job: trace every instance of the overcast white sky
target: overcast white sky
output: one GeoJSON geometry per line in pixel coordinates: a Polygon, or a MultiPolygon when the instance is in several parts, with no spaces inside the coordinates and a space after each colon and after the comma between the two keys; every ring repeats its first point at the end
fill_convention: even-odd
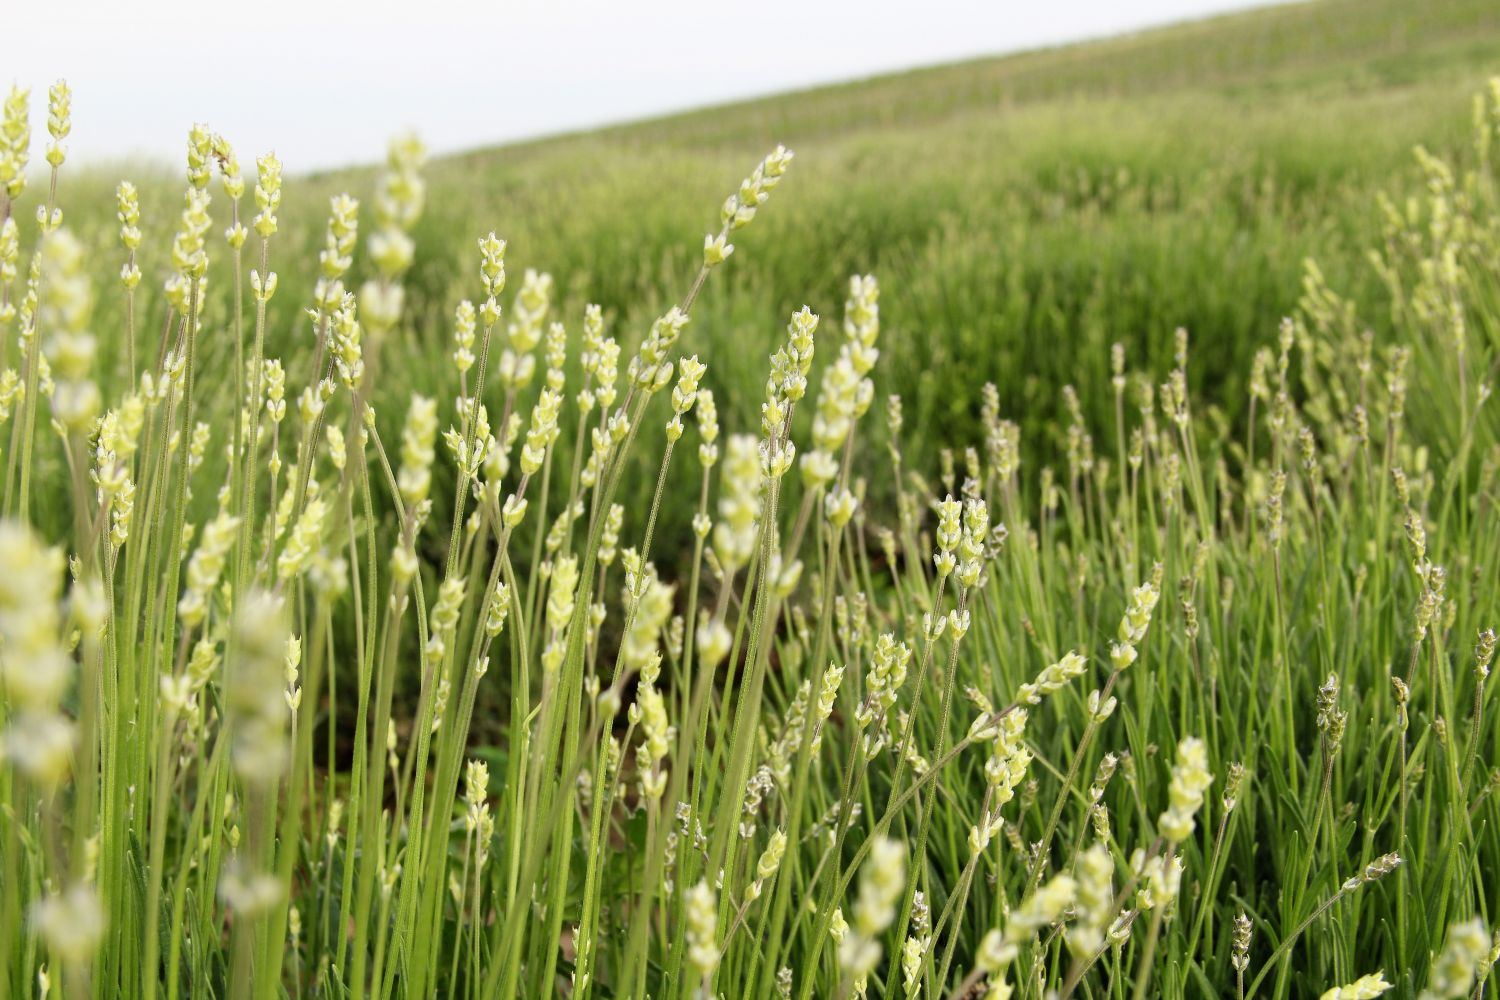
{"type": "Polygon", "coordinates": [[[977,55],[1022,50],[1258,5],[1261,0],[749,0],[733,4],[707,0],[257,0],[249,4],[184,0],[3,0],[6,41],[0,75],[32,87],[39,160],[47,83],[65,76],[75,92],[71,156],[92,161],[144,156],[166,161],[179,160],[189,124],[203,120],[232,140],[244,161],[273,147],[291,172],[378,159],[390,134],[414,127],[438,153],[977,55]]]}

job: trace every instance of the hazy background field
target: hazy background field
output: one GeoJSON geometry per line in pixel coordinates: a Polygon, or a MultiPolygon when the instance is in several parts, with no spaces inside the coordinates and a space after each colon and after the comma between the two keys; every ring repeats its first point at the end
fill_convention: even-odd
{"type": "MultiPolygon", "coordinates": [[[[1108,386],[1108,345],[1122,340],[1134,363],[1166,359],[1175,326],[1187,327],[1197,345],[1190,374],[1217,400],[1240,400],[1249,358],[1298,300],[1305,259],[1312,258],[1380,334],[1384,296],[1366,256],[1381,234],[1376,195],[1389,191],[1399,200],[1418,189],[1412,146],[1451,152],[1469,140],[1469,98],[1500,65],[1500,7],[1489,0],[1314,0],[1050,50],[926,69],[596,131],[445,157],[429,165],[428,208],[417,229],[406,333],[385,354],[407,378],[382,378],[386,421],[397,421],[410,391],[445,392],[453,305],[478,293],[475,238],[492,229],[508,240],[513,290],[528,266],[554,274],[560,317],[576,335],[584,303],[600,302],[627,348],[687,284],[723,196],[766,149],[781,141],[798,152],[792,175],[700,301],[685,347],[703,357],[729,427],[748,427],[760,402],[767,357],[792,311],[804,303],[836,320],[849,274],[873,271],[882,283],[880,394],[901,393],[915,439],[963,440],[984,381],[997,383],[1006,412],[1031,429],[1060,410],[1059,384],[1072,383],[1097,417],[1114,405],[1108,386]]],[[[272,351],[312,336],[302,315],[329,194],[345,189],[367,200],[374,170],[290,178],[273,260],[284,280],[274,304],[272,351]]],[[[146,296],[176,220],[179,180],[158,170],[134,168],[144,188],[146,296]]],[[[108,213],[79,205],[85,187],[104,197],[120,169],[67,178],[73,220],[102,227],[91,235],[108,261],[119,255],[108,213]]],[[[1026,439],[1029,460],[1056,460],[1056,441],[1026,439]]],[[[668,538],[689,515],[668,503],[668,538]]],[[[209,309],[223,323],[225,299],[209,309]]],[[[207,347],[227,357],[228,340],[207,347]]]]}

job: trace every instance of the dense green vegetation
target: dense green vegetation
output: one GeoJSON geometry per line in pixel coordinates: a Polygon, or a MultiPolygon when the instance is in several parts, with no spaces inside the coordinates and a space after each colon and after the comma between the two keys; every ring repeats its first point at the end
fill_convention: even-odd
{"type": "Polygon", "coordinates": [[[397,140],[384,168],[284,180],[273,156],[242,172],[230,139],[193,127],[186,180],[149,170],[125,189],[65,166],[70,93],[52,88],[45,174],[25,184],[24,100],[7,102],[0,134],[0,995],[305,997],[1194,997],[1481,998],[1500,950],[1500,723],[1489,681],[1500,614],[1500,422],[1489,395],[1500,364],[1500,112],[1500,11],[1487,4],[1326,0],[1047,52],[929,70],[427,163],[415,140],[397,140]]]}
{"type": "MultiPolygon", "coordinates": [[[[576,330],[585,301],[603,304],[611,331],[631,344],[691,276],[695,235],[713,218],[704,211],[763,148],[781,141],[799,151],[799,183],[786,194],[789,206],[754,234],[735,270],[708,290],[696,316],[693,343],[727,412],[748,419],[758,406],[763,376],[756,361],[774,345],[786,314],[804,302],[827,314],[839,305],[849,273],[875,273],[890,291],[880,390],[902,394],[914,434],[944,438],[971,423],[979,381],[992,379],[1021,421],[1039,430],[1062,413],[1057,385],[1073,383],[1094,418],[1107,416],[1107,347],[1120,340],[1137,359],[1163,362],[1179,325],[1212,347],[1195,357],[1193,376],[1210,389],[1209,404],[1239,420],[1250,352],[1296,304],[1306,258],[1316,258],[1333,286],[1365,307],[1364,318],[1382,338],[1390,331],[1383,291],[1365,255],[1380,237],[1376,195],[1415,184],[1414,145],[1452,154],[1469,141],[1469,97],[1500,62],[1500,11],[1484,0],[1328,0],[1223,17],[1132,37],[920,71],[579,135],[445,158],[432,164],[399,360],[421,388],[449,331],[474,239],[495,227],[509,239],[514,266],[553,274],[558,316],[576,330]]],[[[298,260],[318,246],[325,198],[342,189],[367,199],[376,175],[362,171],[293,183],[281,253],[298,260]]],[[[298,317],[313,277],[284,267],[285,292],[274,305],[270,342],[278,351],[311,336],[298,317]]],[[[176,217],[175,184],[145,184],[144,227],[163,247],[176,217]]],[[[102,249],[115,241],[102,203],[79,220],[102,249]]],[[[164,274],[168,261],[148,243],[141,256],[148,275],[164,274]]],[[[1029,435],[1028,455],[1045,458],[1062,442],[1029,435]]],[[[687,510],[669,505],[669,522],[684,529],[687,510]]]]}

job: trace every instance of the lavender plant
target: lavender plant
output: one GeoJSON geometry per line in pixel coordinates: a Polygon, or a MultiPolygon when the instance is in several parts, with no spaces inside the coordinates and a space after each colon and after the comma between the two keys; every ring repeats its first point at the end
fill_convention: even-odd
{"type": "Polygon", "coordinates": [[[1023,467],[1019,427],[994,387],[952,451],[904,442],[901,400],[885,399],[886,436],[873,448],[882,331],[877,279],[852,277],[840,324],[800,308],[767,361],[758,422],[721,421],[712,372],[693,352],[693,310],[713,272],[760,248],[745,233],[788,174],[793,153],[778,146],[726,198],[677,301],[643,331],[613,330],[607,310],[559,308],[550,275],[531,269],[507,300],[508,243],[490,233],[461,272],[438,384],[416,384],[392,357],[411,351],[407,278],[421,257],[425,151],[414,137],[395,141],[372,204],[339,194],[318,221],[299,328],[275,330],[276,270],[297,268],[282,222],[283,168],[272,154],[257,158],[250,216],[234,147],[205,125],[190,130],[182,208],[161,248],[134,184],[117,187],[118,250],[84,243],[64,214],[71,93],[50,89],[46,193],[27,203],[31,130],[24,91],[13,91],[0,122],[0,432],[6,458],[0,541],[0,983],[15,996],[940,997],[1481,995],[1494,963],[1500,732],[1490,701],[1500,445],[1489,397],[1499,331],[1500,180],[1488,152],[1500,120],[1500,83],[1476,105],[1474,156],[1462,165],[1419,152],[1426,188],[1404,208],[1385,203],[1386,239],[1373,253],[1398,335],[1381,343],[1310,263],[1299,310],[1269,330],[1243,428],[1210,421],[1189,380],[1187,331],[1167,373],[1132,370],[1123,346],[1110,351],[1115,426],[1096,426],[1068,386],[1052,465],[1023,467]],[[680,489],[694,512],[684,538],[663,531],[663,497],[680,489]],[[94,308],[103,281],[121,283],[121,311],[94,308]]]}

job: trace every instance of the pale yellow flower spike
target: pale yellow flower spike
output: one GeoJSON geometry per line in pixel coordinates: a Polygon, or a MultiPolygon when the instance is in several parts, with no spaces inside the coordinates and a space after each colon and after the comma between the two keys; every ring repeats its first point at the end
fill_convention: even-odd
{"type": "Polygon", "coordinates": [[[1347,985],[1330,989],[1321,995],[1320,1000],[1367,1000],[1377,997],[1394,987],[1384,979],[1383,972],[1366,975],[1347,985]]]}

